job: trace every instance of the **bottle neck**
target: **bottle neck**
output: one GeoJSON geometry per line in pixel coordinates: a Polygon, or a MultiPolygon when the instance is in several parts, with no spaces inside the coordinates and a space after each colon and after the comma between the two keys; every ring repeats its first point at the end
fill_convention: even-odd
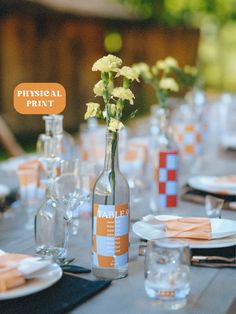
{"type": "Polygon", "coordinates": [[[53,121],[52,116],[44,116],[43,119],[45,122],[45,134],[48,136],[52,136],[53,132],[53,121]]]}
{"type": "Polygon", "coordinates": [[[54,116],[53,125],[53,135],[59,135],[63,134],[63,116],[59,115],[55,117],[54,116]]]}
{"type": "Polygon", "coordinates": [[[119,138],[118,133],[114,132],[110,132],[108,131],[106,135],[106,145],[105,158],[104,171],[119,171],[118,148],[118,140],[119,138]]]}
{"type": "Polygon", "coordinates": [[[167,113],[164,111],[159,117],[159,121],[160,131],[161,133],[166,135],[167,137],[168,129],[168,124],[167,113]]]}

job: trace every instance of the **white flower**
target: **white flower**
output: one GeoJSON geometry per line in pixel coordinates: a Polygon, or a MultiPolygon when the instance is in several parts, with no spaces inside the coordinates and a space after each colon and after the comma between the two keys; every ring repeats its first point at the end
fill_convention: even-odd
{"type": "Polygon", "coordinates": [[[139,76],[137,72],[137,70],[136,72],[133,68],[126,66],[124,66],[120,69],[119,70],[116,76],[116,77],[123,76],[132,81],[135,80],[139,82],[138,76],[139,76]]]}
{"type": "Polygon", "coordinates": [[[91,117],[95,117],[99,111],[100,109],[100,104],[91,102],[86,104],[87,108],[87,110],[84,117],[85,119],[86,120],[91,117]]]}
{"type": "Polygon", "coordinates": [[[93,64],[92,71],[109,72],[113,71],[116,72],[118,71],[122,63],[122,60],[119,58],[113,55],[109,54],[109,55],[103,57],[98,60],[93,64]]]}
{"type": "Polygon", "coordinates": [[[192,75],[194,76],[198,74],[198,72],[197,68],[193,66],[185,65],[184,68],[184,72],[187,74],[192,75]]]}
{"type": "Polygon", "coordinates": [[[118,88],[114,88],[111,94],[115,97],[123,100],[127,100],[131,103],[129,104],[133,104],[133,99],[135,98],[134,95],[130,89],[128,89],[121,87],[116,87],[118,88]]]}
{"type": "Polygon", "coordinates": [[[111,116],[114,116],[116,113],[116,105],[114,104],[110,104],[110,112],[111,116]]]}
{"type": "Polygon", "coordinates": [[[164,60],[160,60],[156,62],[156,65],[159,70],[165,70],[166,66],[165,61],[164,60]]]}
{"type": "Polygon", "coordinates": [[[141,75],[146,79],[151,79],[152,77],[152,76],[149,65],[143,62],[142,62],[135,64],[131,67],[139,74],[137,75],[141,75]]]}
{"type": "Polygon", "coordinates": [[[124,128],[124,127],[123,123],[116,119],[112,118],[111,118],[109,123],[108,130],[112,131],[113,132],[117,132],[117,130],[119,130],[123,128],[124,128]]]}
{"type": "Polygon", "coordinates": [[[178,67],[178,63],[176,59],[172,57],[170,57],[170,56],[166,58],[165,61],[166,66],[170,68],[171,67],[178,67]]]}
{"type": "Polygon", "coordinates": [[[168,90],[176,92],[179,90],[179,87],[176,81],[172,78],[164,78],[160,80],[159,86],[161,89],[168,90]]]}
{"type": "Polygon", "coordinates": [[[178,67],[178,63],[177,60],[172,57],[167,57],[166,59],[157,61],[156,64],[157,68],[160,70],[167,71],[172,67],[178,67]]]}
{"type": "Polygon", "coordinates": [[[104,85],[102,80],[98,81],[95,85],[93,90],[95,95],[98,96],[102,96],[104,91],[104,85]]]}
{"type": "Polygon", "coordinates": [[[151,72],[154,74],[152,75],[157,75],[158,73],[158,69],[156,65],[155,65],[151,67],[151,72]]]}

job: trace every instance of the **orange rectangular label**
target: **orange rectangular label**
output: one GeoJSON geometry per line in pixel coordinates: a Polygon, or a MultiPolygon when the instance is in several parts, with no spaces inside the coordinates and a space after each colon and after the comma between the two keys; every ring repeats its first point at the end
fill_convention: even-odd
{"type": "Polygon", "coordinates": [[[42,115],[49,114],[58,114],[62,112],[65,108],[66,104],[66,92],[64,88],[61,84],[57,83],[21,83],[16,86],[14,90],[13,101],[14,107],[17,112],[21,114],[29,115],[36,114],[42,115]]]}
{"type": "Polygon", "coordinates": [[[128,204],[105,205],[103,204],[94,204],[93,207],[93,264],[99,267],[103,267],[112,268],[123,266],[128,263],[129,232],[129,209],[128,204]]]}

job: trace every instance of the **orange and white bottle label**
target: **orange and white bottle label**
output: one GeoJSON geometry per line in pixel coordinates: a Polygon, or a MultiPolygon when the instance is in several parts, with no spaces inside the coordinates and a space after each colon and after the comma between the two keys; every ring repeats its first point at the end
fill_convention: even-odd
{"type": "Polygon", "coordinates": [[[93,206],[93,265],[98,267],[109,268],[114,268],[126,265],[128,261],[129,232],[129,211],[128,204],[107,205],[95,204],[93,206]]]}

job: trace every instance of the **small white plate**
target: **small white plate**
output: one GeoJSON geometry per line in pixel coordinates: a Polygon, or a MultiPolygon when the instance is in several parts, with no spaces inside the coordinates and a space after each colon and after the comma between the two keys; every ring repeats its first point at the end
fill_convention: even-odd
{"type": "Polygon", "coordinates": [[[210,176],[194,176],[196,177],[191,177],[188,182],[188,183],[192,188],[203,191],[221,195],[227,194],[230,195],[236,195],[236,184],[234,183],[231,184],[227,182],[228,183],[217,182],[217,180],[221,178],[220,177],[210,176]]]}
{"type": "MultiPolygon", "coordinates": [[[[204,248],[219,247],[223,247],[232,245],[236,244],[236,221],[227,219],[220,219],[214,218],[210,219],[211,223],[212,235],[212,240],[191,240],[185,239],[188,241],[191,248],[204,248]]],[[[147,240],[151,240],[165,237],[166,235],[164,231],[156,228],[153,225],[149,224],[142,220],[138,222],[134,223],[133,228],[134,233],[140,237],[147,240]]],[[[165,215],[158,215],[160,216],[155,216],[157,219],[162,221],[179,218],[179,216],[165,215]]]]}
{"type": "Polygon", "coordinates": [[[62,276],[62,271],[60,267],[56,264],[55,263],[50,265],[42,270],[41,269],[40,275],[33,279],[27,280],[26,284],[23,286],[18,287],[7,291],[8,292],[0,292],[0,300],[4,300],[16,298],[25,296],[36,293],[49,287],[56,283],[62,276]]]}

